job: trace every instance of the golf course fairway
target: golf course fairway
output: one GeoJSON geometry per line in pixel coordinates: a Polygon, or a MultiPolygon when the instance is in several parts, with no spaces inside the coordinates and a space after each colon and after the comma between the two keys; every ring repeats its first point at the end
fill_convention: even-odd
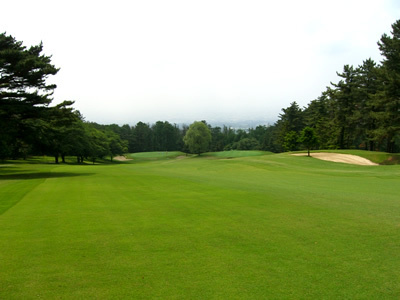
{"type": "Polygon", "coordinates": [[[361,166],[325,161],[314,158],[263,152],[227,152],[218,155],[186,156],[181,153],[142,153],[131,155],[129,161],[95,165],[43,164],[19,161],[0,164],[0,299],[400,299],[400,165],[361,166]]]}

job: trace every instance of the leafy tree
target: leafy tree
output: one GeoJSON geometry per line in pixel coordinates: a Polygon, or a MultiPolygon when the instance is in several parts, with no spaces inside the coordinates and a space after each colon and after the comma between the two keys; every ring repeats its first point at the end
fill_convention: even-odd
{"type": "Polygon", "coordinates": [[[293,151],[298,150],[298,143],[299,145],[298,137],[298,133],[295,131],[290,131],[285,134],[283,145],[284,151],[293,151]]]}
{"type": "Polygon", "coordinates": [[[190,125],[190,126],[184,137],[184,142],[188,147],[191,153],[195,153],[199,155],[203,153],[208,151],[212,136],[209,127],[203,122],[199,122],[197,121],[190,125]]]}
{"type": "Polygon", "coordinates": [[[263,150],[266,148],[266,140],[267,126],[264,126],[260,125],[255,128],[253,128],[249,129],[249,135],[248,133],[249,138],[253,138],[256,139],[259,145],[259,148],[263,150]]]}
{"type": "Polygon", "coordinates": [[[88,150],[90,147],[90,138],[88,134],[88,130],[86,128],[87,123],[83,122],[83,117],[75,111],[75,114],[77,114],[78,120],[71,125],[68,137],[67,143],[73,146],[72,150],[67,155],[74,155],[77,159],[77,163],[84,163],[84,158],[89,156],[88,150]]]}
{"type": "Polygon", "coordinates": [[[36,128],[36,134],[37,140],[35,144],[42,147],[41,153],[43,153],[54,156],[55,160],[55,164],[59,162],[59,156],[61,156],[63,162],[65,162],[65,156],[74,154],[76,143],[80,140],[76,137],[79,136],[83,130],[83,128],[76,125],[76,123],[80,123],[81,121],[79,112],[76,111],[70,106],[75,102],[71,101],[65,101],[60,104],[47,110],[47,117],[43,120],[38,121],[33,124],[31,128],[36,128]]]}
{"type": "Polygon", "coordinates": [[[258,150],[260,147],[260,145],[256,138],[242,138],[237,144],[237,149],[240,150],[258,150]]]}
{"type": "Polygon", "coordinates": [[[112,161],[114,156],[118,155],[122,155],[128,151],[128,143],[126,140],[122,140],[121,138],[118,134],[111,130],[107,130],[106,129],[105,134],[107,138],[109,152],[110,156],[110,160],[112,161]]]}
{"type": "Polygon", "coordinates": [[[97,129],[92,125],[88,123],[87,122],[85,128],[88,139],[87,152],[86,150],[85,156],[91,159],[93,163],[94,164],[97,158],[102,158],[109,154],[110,154],[109,144],[108,141],[107,137],[104,132],[101,131],[97,129]]]}
{"type": "Polygon", "coordinates": [[[248,137],[248,133],[245,130],[241,129],[237,129],[235,133],[236,134],[235,141],[236,142],[238,142],[243,139],[248,137]]]}
{"type": "Polygon", "coordinates": [[[306,147],[308,152],[308,156],[310,156],[310,149],[318,144],[318,140],[316,135],[314,129],[310,127],[305,127],[301,132],[301,134],[299,138],[299,142],[300,142],[306,147]]]}

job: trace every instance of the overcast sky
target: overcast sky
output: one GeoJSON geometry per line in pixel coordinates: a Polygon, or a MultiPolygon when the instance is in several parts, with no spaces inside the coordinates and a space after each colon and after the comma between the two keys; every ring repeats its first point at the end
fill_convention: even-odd
{"type": "Polygon", "coordinates": [[[151,123],[158,120],[190,123],[195,120],[220,121],[256,119],[274,123],[281,109],[295,101],[302,107],[319,96],[331,82],[338,82],[336,71],[342,71],[344,64],[357,66],[370,57],[378,62],[382,59],[377,44],[383,33],[390,34],[391,26],[400,16],[400,1],[368,0],[303,1],[295,0],[278,1],[226,0],[177,1],[159,0],[125,1],[121,0],[105,1],[45,1],[41,0],[13,1],[1,0],[0,31],[8,33],[28,46],[43,42],[45,55],[52,55],[52,62],[62,70],[49,81],[58,85],[54,95],[54,104],[66,100],[76,100],[75,107],[90,121],[106,124],[112,123],[133,125],[140,121],[151,123]]]}

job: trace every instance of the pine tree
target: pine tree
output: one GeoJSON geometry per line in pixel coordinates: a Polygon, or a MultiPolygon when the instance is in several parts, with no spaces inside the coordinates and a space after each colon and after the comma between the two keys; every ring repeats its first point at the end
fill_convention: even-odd
{"type": "Polygon", "coordinates": [[[32,125],[36,119],[44,118],[45,109],[52,101],[51,97],[56,85],[45,83],[49,75],[54,75],[60,70],[51,64],[51,57],[41,54],[43,50],[43,43],[27,48],[13,37],[3,32],[0,36],[0,140],[9,147],[7,153],[1,153],[3,156],[10,155],[10,152],[19,152],[19,145],[31,141],[34,134],[32,125]]]}
{"type": "Polygon", "coordinates": [[[377,129],[373,131],[375,132],[375,137],[386,140],[386,152],[393,152],[396,150],[395,145],[395,141],[400,131],[400,19],[392,25],[392,36],[385,34],[383,34],[378,45],[384,59],[382,63],[382,67],[379,74],[382,86],[382,90],[377,93],[374,98],[374,105],[377,111],[374,115],[377,123],[377,129]]]}
{"type": "Polygon", "coordinates": [[[336,113],[334,119],[335,125],[339,130],[337,144],[340,149],[344,149],[349,148],[355,136],[355,127],[353,115],[356,108],[356,97],[357,89],[355,77],[357,76],[353,66],[345,65],[343,69],[343,73],[337,73],[338,76],[342,78],[337,84],[331,83],[335,88],[330,90],[330,96],[336,103],[336,113]]]}

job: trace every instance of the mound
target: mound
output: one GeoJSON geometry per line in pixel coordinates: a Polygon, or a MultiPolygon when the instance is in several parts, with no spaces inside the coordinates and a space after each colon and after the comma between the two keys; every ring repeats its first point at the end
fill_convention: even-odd
{"type": "MultiPolygon", "coordinates": [[[[315,158],[328,161],[345,163],[349,164],[362,165],[372,166],[379,165],[365,158],[359,156],[347,154],[333,153],[311,153],[311,156],[315,158]]],[[[300,153],[298,154],[294,154],[292,155],[299,156],[305,156],[308,154],[304,153],[300,153]]]]}

